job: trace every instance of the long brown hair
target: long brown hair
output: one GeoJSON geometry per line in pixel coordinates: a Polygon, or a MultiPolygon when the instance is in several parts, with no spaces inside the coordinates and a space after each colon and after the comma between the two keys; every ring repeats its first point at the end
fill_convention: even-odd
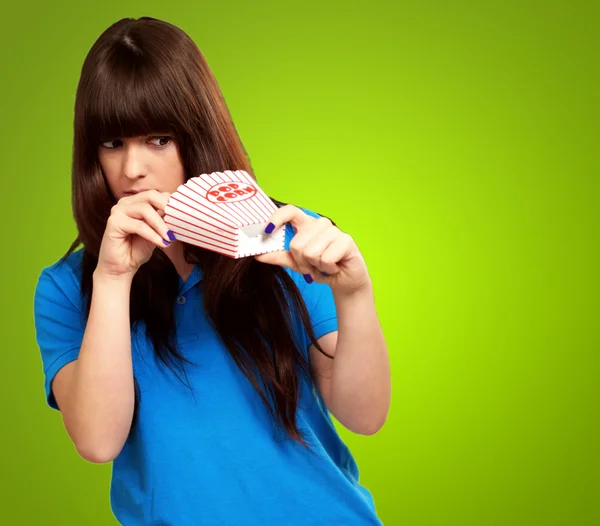
{"type": "MultiPolygon", "coordinates": [[[[113,138],[149,135],[159,130],[169,132],[177,143],[187,179],[201,173],[242,169],[255,177],[248,157],[235,128],[216,80],[198,47],[186,33],[172,24],[148,17],[122,19],[105,30],[94,44],[85,59],[76,93],[72,171],[72,204],[79,235],[63,258],[83,244],[82,290],[87,316],[90,310],[93,271],[96,267],[102,237],[115,200],[106,183],[97,155],[99,143],[113,138]]],[[[291,438],[307,447],[303,431],[298,428],[296,418],[301,376],[310,377],[309,366],[294,335],[294,316],[299,315],[311,342],[325,354],[316,340],[303,299],[293,280],[282,267],[258,263],[252,257],[238,260],[184,244],[185,260],[200,265],[203,275],[201,284],[207,317],[220,336],[232,358],[256,390],[279,429],[284,429],[291,438]]],[[[178,351],[175,336],[174,302],[178,293],[178,275],[173,264],[161,250],[155,250],[150,260],[139,269],[133,279],[130,301],[130,322],[143,324],[158,357],[175,375],[179,369],[186,377],[183,362],[191,363],[178,351]]],[[[136,382],[136,404],[135,421],[140,393],[136,382]]],[[[274,200],[279,207],[285,203],[274,200]]]]}

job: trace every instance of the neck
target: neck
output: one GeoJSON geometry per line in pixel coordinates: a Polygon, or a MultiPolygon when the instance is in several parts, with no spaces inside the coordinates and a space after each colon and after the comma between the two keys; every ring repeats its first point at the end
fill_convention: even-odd
{"type": "Polygon", "coordinates": [[[186,262],[184,258],[183,244],[178,241],[174,241],[170,246],[163,249],[164,252],[174,265],[178,273],[185,282],[193,270],[193,264],[186,262]]]}

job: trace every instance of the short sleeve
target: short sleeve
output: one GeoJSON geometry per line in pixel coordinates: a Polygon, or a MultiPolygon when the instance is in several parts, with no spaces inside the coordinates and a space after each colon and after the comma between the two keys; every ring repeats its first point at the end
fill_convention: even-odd
{"type": "Polygon", "coordinates": [[[59,410],[57,403],[51,390],[51,383],[57,373],[63,366],[77,358],[84,335],[84,327],[82,322],[79,293],[74,283],[74,275],[69,275],[69,268],[59,271],[56,265],[44,269],[39,276],[34,295],[34,317],[36,338],[41,356],[43,366],[46,401],[51,408],[59,410]]]}
{"type": "MultiPolygon", "coordinates": [[[[329,285],[314,282],[300,290],[304,300],[310,317],[313,330],[317,339],[331,332],[338,330],[338,323],[336,309],[332,292],[329,285]]],[[[306,334],[307,347],[310,346],[310,340],[306,334]]]]}
{"type": "MultiPolygon", "coordinates": [[[[315,282],[308,284],[301,275],[293,271],[289,270],[290,274],[296,283],[302,296],[308,311],[315,337],[318,339],[327,334],[338,330],[338,321],[335,303],[332,291],[329,285],[315,282]]],[[[289,251],[289,243],[294,235],[294,230],[289,223],[286,227],[285,245],[285,249],[289,251]]],[[[302,328],[302,333],[304,338],[306,352],[311,344],[310,338],[304,328],[302,328]]],[[[317,218],[322,216],[303,207],[302,209],[305,213],[317,218]]]]}

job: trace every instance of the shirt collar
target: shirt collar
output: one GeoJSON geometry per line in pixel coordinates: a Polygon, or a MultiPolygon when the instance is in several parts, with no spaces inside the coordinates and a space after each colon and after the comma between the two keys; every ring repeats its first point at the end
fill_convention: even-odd
{"type": "Polygon", "coordinates": [[[186,293],[196,285],[202,280],[202,273],[198,265],[195,264],[189,276],[185,282],[179,274],[178,276],[180,295],[184,295],[186,293]]]}

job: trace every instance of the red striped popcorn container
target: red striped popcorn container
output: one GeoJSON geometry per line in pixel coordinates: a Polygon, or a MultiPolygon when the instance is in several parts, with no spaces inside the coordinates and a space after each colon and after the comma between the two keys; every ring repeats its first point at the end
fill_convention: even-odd
{"type": "Polygon", "coordinates": [[[277,207],[248,173],[242,170],[228,170],[192,177],[172,194],[165,209],[165,222],[174,234],[177,240],[229,256],[236,259],[284,249],[285,228],[279,228],[271,234],[266,234],[264,230],[272,214],[276,211],[277,207]]]}

